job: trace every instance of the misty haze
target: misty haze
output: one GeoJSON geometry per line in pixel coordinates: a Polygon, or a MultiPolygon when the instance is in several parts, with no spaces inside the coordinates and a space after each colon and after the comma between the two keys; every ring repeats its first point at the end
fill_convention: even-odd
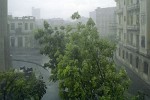
{"type": "Polygon", "coordinates": [[[0,0],[0,100],[150,100],[150,24],[150,0],[0,0]]]}

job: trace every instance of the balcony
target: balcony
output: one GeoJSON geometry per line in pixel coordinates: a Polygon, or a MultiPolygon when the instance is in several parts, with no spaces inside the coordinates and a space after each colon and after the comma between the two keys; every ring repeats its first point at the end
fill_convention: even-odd
{"type": "Polygon", "coordinates": [[[128,43],[125,45],[123,46],[127,48],[130,50],[135,52],[139,52],[139,46],[136,46],[130,43],[128,43]]]}
{"type": "Polygon", "coordinates": [[[119,29],[123,29],[123,25],[118,24],[117,27],[119,29]]]}
{"type": "Polygon", "coordinates": [[[140,25],[128,25],[127,28],[127,30],[139,31],[140,29],[140,25]]]}
{"type": "Polygon", "coordinates": [[[140,4],[139,3],[137,4],[128,5],[127,8],[128,11],[140,9],[140,4]]]}

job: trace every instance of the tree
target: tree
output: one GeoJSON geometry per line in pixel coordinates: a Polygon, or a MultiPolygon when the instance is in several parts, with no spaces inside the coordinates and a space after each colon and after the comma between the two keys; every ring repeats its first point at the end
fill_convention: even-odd
{"type": "Polygon", "coordinates": [[[100,39],[96,28],[94,23],[92,19],[90,18],[86,25],[77,24],[77,28],[78,27],[76,31],[71,33],[69,39],[69,43],[66,44],[65,52],[64,55],[59,56],[58,71],[58,75],[60,91],[60,96],[61,94],[62,99],[77,100],[98,100],[96,99],[105,100],[123,100],[124,98],[124,93],[128,88],[129,84],[129,80],[126,74],[125,70],[120,70],[119,72],[115,69],[115,65],[113,59],[113,53],[115,49],[114,45],[111,45],[111,43],[103,39],[100,39]],[[80,26],[85,26],[83,27],[80,26]]]}
{"type": "Polygon", "coordinates": [[[81,18],[81,17],[78,12],[74,12],[76,13],[72,14],[71,18],[74,20],[77,19],[81,18]]]}
{"type": "Polygon", "coordinates": [[[64,26],[60,26],[61,31],[62,30],[65,30],[65,27],[64,26]]]}
{"type": "MultiPolygon", "coordinates": [[[[60,96],[64,99],[75,100],[98,100],[96,99],[105,100],[123,100],[124,98],[124,92],[128,89],[129,83],[129,79],[126,74],[125,70],[119,70],[121,71],[116,70],[115,65],[113,59],[113,53],[116,47],[106,40],[101,38],[98,33],[97,29],[93,20],[90,18],[88,21],[84,26],[80,21],[74,29],[71,25],[69,25],[62,31],[54,31],[49,24],[45,22],[44,24],[45,28],[43,29],[38,30],[37,35],[36,33],[35,37],[39,42],[40,43],[42,48],[41,53],[49,56],[50,60],[49,63],[45,64],[46,67],[48,67],[52,68],[52,74],[51,79],[54,81],[59,81],[60,96]]],[[[72,19],[76,19],[80,18],[80,16],[77,11],[72,15],[72,19]]]]}
{"type": "Polygon", "coordinates": [[[57,79],[57,67],[56,67],[58,63],[57,59],[61,53],[62,56],[64,53],[65,46],[66,42],[66,38],[65,36],[66,34],[64,32],[65,27],[63,26],[60,27],[61,30],[60,31],[58,30],[53,29],[47,22],[44,22],[44,29],[40,29],[36,32],[35,39],[38,40],[41,46],[41,54],[48,56],[50,58],[49,62],[44,65],[44,67],[48,67],[52,69],[52,74],[50,79],[54,81],[58,80],[57,79]]]}
{"type": "Polygon", "coordinates": [[[37,80],[32,83],[34,84],[32,88],[31,87],[32,92],[31,90],[31,95],[33,95],[35,99],[36,100],[41,100],[43,96],[46,92],[47,87],[46,87],[45,83],[41,80],[37,80]]]}
{"type": "Polygon", "coordinates": [[[9,72],[0,72],[0,81],[1,85],[0,86],[1,86],[0,93],[1,94],[0,99],[7,100],[20,100],[29,99],[33,98],[37,100],[41,100],[41,99],[46,92],[46,86],[44,82],[40,80],[36,79],[34,74],[30,75],[30,77],[26,77],[24,73],[20,73],[16,72],[18,73],[11,71],[7,71],[9,72]],[[38,97],[39,99],[36,98],[38,97]]]}

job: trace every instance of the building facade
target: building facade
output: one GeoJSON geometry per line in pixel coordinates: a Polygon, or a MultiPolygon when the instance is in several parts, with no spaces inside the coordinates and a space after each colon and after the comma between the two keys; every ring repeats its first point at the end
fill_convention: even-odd
{"type": "Polygon", "coordinates": [[[11,48],[34,48],[36,45],[34,37],[34,29],[36,28],[35,21],[35,17],[29,16],[19,17],[15,17],[9,16],[8,19],[9,28],[10,40],[10,44],[11,48]]]}
{"type": "Polygon", "coordinates": [[[118,58],[128,66],[144,80],[149,83],[150,83],[150,9],[150,0],[115,0],[117,4],[117,25],[118,23],[117,32],[118,38],[119,40],[116,54],[117,58],[118,58]]]}
{"type": "Polygon", "coordinates": [[[115,12],[116,8],[114,7],[102,8],[98,7],[95,11],[91,12],[90,11],[90,16],[94,21],[96,24],[98,30],[101,35],[106,36],[112,34],[116,34],[116,14],[115,12]]]}
{"type": "Polygon", "coordinates": [[[90,18],[92,18],[92,19],[95,23],[96,25],[96,11],[93,11],[89,13],[90,18]]]}
{"type": "Polygon", "coordinates": [[[9,37],[8,39],[9,35],[7,29],[7,0],[0,0],[0,71],[4,71],[8,69],[9,69],[9,68],[11,65],[10,60],[9,45],[9,37]]]}

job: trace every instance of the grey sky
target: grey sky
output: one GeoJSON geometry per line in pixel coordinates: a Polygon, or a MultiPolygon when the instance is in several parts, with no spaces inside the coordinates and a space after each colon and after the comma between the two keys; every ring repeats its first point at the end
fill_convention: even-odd
{"type": "Polygon", "coordinates": [[[41,17],[44,18],[55,18],[53,17],[59,18],[63,18],[65,19],[70,17],[72,13],[76,12],[74,11],[79,11],[80,15],[87,17],[89,16],[89,12],[92,11],[98,7],[102,7],[102,8],[106,7],[110,7],[115,6],[115,0],[8,0],[8,10],[12,15],[17,16],[26,16],[31,15],[31,8],[33,7],[42,9],[41,10],[41,17]]]}

